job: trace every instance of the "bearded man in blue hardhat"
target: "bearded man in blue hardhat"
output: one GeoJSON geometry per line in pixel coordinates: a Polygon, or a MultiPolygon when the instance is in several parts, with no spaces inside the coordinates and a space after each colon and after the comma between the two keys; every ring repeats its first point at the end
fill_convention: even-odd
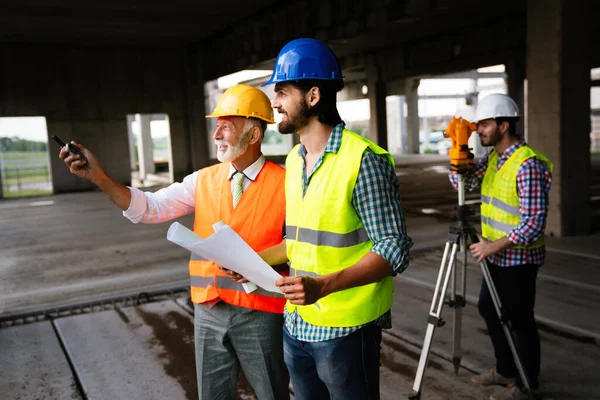
{"type": "Polygon", "coordinates": [[[336,94],[345,86],[338,61],[329,47],[316,39],[297,39],[286,44],[279,53],[272,77],[265,85],[275,84],[275,96],[271,105],[283,116],[278,128],[281,133],[298,133],[301,144],[292,149],[286,160],[286,242],[261,252],[262,257],[270,264],[291,263],[290,275],[275,282],[286,298],[284,337],[284,356],[297,400],[334,399],[379,399],[379,366],[382,329],[391,328],[392,277],[407,268],[412,240],[407,236],[393,159],[387,151],[356,133],[346,129],[336,107],[336,94]]]}

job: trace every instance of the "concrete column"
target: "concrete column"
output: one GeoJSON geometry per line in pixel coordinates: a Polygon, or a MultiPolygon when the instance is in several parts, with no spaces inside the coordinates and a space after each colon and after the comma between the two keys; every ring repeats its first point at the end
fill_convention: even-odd
{"type": "Polygon", "coordinates": [[[406,142],[407,154],[419,154],[419,120],[418,97],[418,88],[420,83],[420,79],[407,79],[405,83],[405,91],[407,107],[407,140],[406,142]]]}
{"type": "MultiPolygon", "coordinates": [[[[209,136],[213,132],[208,132],[205,115],[207,114],[206,99],[202,68],[202,54],[190,47],[186,64],[187,80],[186,92],[187,96],[187,126],[190,154],[191,152],[191,167],[194,171],[207,166],[210,164],[209,153],[209,136]]],[[[176,180],[181,179],[176,172],[176,180]]],[[[177,159],[177,155],[173,154],[174,161],[177,159]]]]}
{"type": "MultiPolygon", "coordinates": [[[[484,148],[481,144],[479,137],[476,133],[472,133],[470,138],[468,142],[469,146],[472,150],[473,154],[478,157],[482,156],[485,152],[484,148]]],[[[470,101],[468,103],[472,108],[473,112],[472,116],[474,117],[474,113],[477,107],[478,103],[478,90],[477,79],[472,79],[470,82],[470,92],[474,94],[466,99],[470,101]]]]}
{"type": "Polygon", "coordinates": [[[4,183],[6,180],[4,170],[5,169],[4,162],[2,154],[3,154],[3,149],[1,144],[0,146],[0,199],[4,198],[3,197],[3,187],[4,183]]]}
{"type": "Polygon", "coordinates": [[[402,147],[403,143],[402,135],[403,133],[403,126],[405,130],[405,119],[403,110],[404,96],[395,95],[397,96],[386,97],[387,117],[388,143],[388,151],[392,154],[396,156],[404,154],[404,151],[402,147]]]}
{"type": "Polygon", "coordinates": [[[153,117],[165,121],[169,129],[168,141],[167,142],[168,146],[167,150],[169,177],[169,182],[171,183],[175,182],[175,173],[174,166],[175,166],[173,158],[172,141],[172,135],[171,131],[169,118],[167,114],[158,114],[153,117]]]}
{"type": "Polygon", "coordinates": [[[528,135],[531,146],[547,156],[554,164],[553,179],[546,233],[561,236],[589,234],[591,229],[590,178],[591,174],[590,155],[590,64],[588,58],[591,26],[590,16],[591,0],[578,1],[576,7],[561,0],[527,0],[527,83],[528,135]]]}
{"type": "Polygon", "coordinates": [[[386,85],[381,75],[381,70],[374,55],[370,55],[366,57],[366,67],[368,86],[368,95],[370,107],[369,134],[369,139],[376,143],[380,146],[387,149],[387,122],[386,99],[386,85]]]}
{"type": "Polygon", "coordinates": [[[524,93],[525,93],[525,77],[526,67],[522,60],[511,60],[505,64],[507,76],[507,80],[508,94],[518,105],[521,117],[517,124],[517,132],[528,137],[526,130],[526,113],[524,93]]]}
{"type": "Polygon", "coordinates": [[[400,144],[401,154],[407,154],[407,143],[408,139],[407,124],[407,117],[405,114],[406,96],[402,95],[403,96],[399,96],[399,109],[400,131],[400,144]]]}
{"type": "Polygon", "coordinates": [[[153,157],[151,130],[150,123],[152,119],[152,114],[135,114],[135,120],[138,125],[139,139],[138,145],[139,169],[140,180],[143,181],[147,179],[147,175],[155,172],[155,167],[153,157]]]}
{"type": "Polygon", "coordinates": [[[136,157],[136,152],[134,140],[133,128],[132,126],[135,121],[135,115],[129,113],[126,118],[127,120],[128,144],[129,142],[130,165],[130,170],[133,171],[137,170],[136,157]]]}

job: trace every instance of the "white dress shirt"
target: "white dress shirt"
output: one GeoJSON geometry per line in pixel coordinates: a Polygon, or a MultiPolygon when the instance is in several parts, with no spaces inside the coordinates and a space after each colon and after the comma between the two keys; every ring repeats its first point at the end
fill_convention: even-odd
{"type": "MultiPolygon", "coordinates": [[[[156,192],[144,192],[136,188],[130,187],[131,197],[129,208],[123,212],[124,216],[134,223],[158,223],[174,219],[189,213],[194,212],[196,196],[195,197],[196,182],[198,170],[184,178],[182,182],[173,184],[156,192]]],[[[254,163],[242,171],[247,179],[244,179],[242,187],[243,191],[254,181],[266,162],[265,158],[262,154],[254,163]]],[[[234,166],[230,163],[230,171],[228,177],[230,181],[236,170],[234,166]]]]}

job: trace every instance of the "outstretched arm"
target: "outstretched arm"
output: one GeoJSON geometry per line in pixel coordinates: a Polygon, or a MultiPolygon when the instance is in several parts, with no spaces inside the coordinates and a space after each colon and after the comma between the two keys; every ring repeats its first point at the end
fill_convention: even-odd
{"type": "Polygon", "coordinates": [[[85,179],[89,180],[97,186],[122,210],[125,217],[136,223],[157,223],[171,220],[194,211],[195,205],[195,192],[197,172],[189,175],[180,183],[175,183],[156,192],[143,192],[139,189],[127,187],[110,176],[104,171],[91,151],[76,142],[70,142],[80,149],[81,154],[70,154],[65,146],[61,149],[59,157],[64,160],[71,173],[85,179]]]}
{"type": "Polygon", "coordinates": [[[131,201],[131,194],[129,188],[109,176],[102,168],[92,152],[80,144],[73,141],[71,143],[80,149],[81,154],[70,154],[67,147],[61,148],[59,156],[65,163],[71,172],[81,178],[89,180],[97,186],[108,196],[111,201],[124,211],[128,209],[131,201]]]}

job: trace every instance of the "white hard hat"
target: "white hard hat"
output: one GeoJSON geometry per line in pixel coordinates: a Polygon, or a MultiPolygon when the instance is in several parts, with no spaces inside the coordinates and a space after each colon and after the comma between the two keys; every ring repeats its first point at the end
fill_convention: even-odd
{"type": "Polygon", "coordinates": [[[507,95],[496,93],[487,96],[478,103],[475,114],[474,120],[473,122],[478,123],[478,122],[486,119],[503,117],[506,118],[514,118],[519,117],[519,112],[517,104],[507,95]]]}

